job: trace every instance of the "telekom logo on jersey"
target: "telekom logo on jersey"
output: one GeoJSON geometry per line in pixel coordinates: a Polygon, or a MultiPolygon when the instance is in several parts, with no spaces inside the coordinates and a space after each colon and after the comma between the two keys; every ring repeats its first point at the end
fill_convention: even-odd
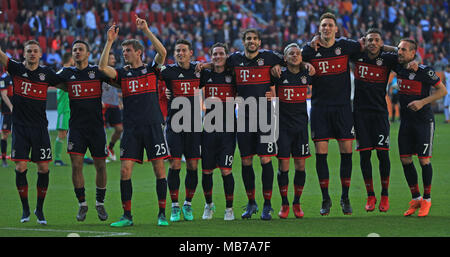
{"type": "Polygon", "coordinates": [[[267,135],[261,135],[261,143],[267,143],[274,142],[278,139],[279,131],[278,127],[279,107],[277,96],[272,101],[268,101],[266,97],[254,98],[256,97],[247,97],[245,100],[241,97],[226,97],[224,101],[217,101],[217,97],[213,97],[218,90],[217,87],[209,87],[211,97],[206,98],[204,102],[205,108],[208,110],[202,120],[201,101],[201,97],[200,90],[196,89],[194,95],[193,105],[189,98],[180,96],[173,99],[170,108],[179,110],[171,117],[171,126],[174,132],[192,132],[192,122],[194,132],[200,132],[204,131],[209,132],[261,132],[267,135]],[[246,108],[249,114],[246,118],[246,108]],[[271,104],[272,108],[267,107],[271,104]],[[248,125],[246,128],[246,121],[248,125]]]}

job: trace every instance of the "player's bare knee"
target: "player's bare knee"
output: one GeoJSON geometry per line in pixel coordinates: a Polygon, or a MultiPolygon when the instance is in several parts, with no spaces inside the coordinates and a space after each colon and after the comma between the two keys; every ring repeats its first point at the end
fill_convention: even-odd
{"type": "Polygon", "coordinates": [[[181,160],[179,159],[171,159],[169,160],[170,166],[170,168],[174,170],[178,170],[181,169],[181,160]]]}
{"type": "Polygon", "coordinates": [[[21,173],[25,172],[27,169],[27,162],[19,161],[21,162],[16,162],[16,165],[15,170],[21,173]]]}
{"type": "Polygon", "coordinates": [[[198,160],[196,159],[188,159],[186,162],[186,166],[188,170],[196,170],[198,167],[198,160]]]}
{"type": "Polygon", "coordinates": [[[305,159],[294,159],[294,164],[295,170],[297,170],[304,171],[305,169],[305,159]]]}
{"type": "Polygon", "coordinates": [[[279,159],[279,170],[284,171],[289,171],[290,161],[289,159],[279,159]]]}
{"type": "Polygon", "coordinates": [[[40,162],[42,163],[37,163],[38,174],[39,173],[45,174],[49,172],[49,166],[48,162],[40,162]]]}
{"type": "Polygon", "coordinates": [[[413,162],[412,159],[412,157],[400,157],[400,158],[402,165],[407,165],[413,162]]]}
{"type": "Polygon", "coordinates": [[[260,160],[261,164],[266,164],[270,162],[271,162],[271,157],[265,156],[261,157],[260,160]]]}
{"type": "Polygon", "coordinates": [[[221,169],[221,172],[222,176],[227,176],[231,174],[232,172],[232,170],[230,169],[221,169]]]}
{"type": "Polygon", "coordinates": [[[431,163],[431,158],[419,158],[419,162],[421,166],[423,166],[427,165],[431,163]]]}
{"type": "Polygon", "coordinates": [[[247,157],[249,158],[243,158],[241,161],[242,165],[245,166],[251,166],[253,162],[253,158],[251,157],[247,157]]]}

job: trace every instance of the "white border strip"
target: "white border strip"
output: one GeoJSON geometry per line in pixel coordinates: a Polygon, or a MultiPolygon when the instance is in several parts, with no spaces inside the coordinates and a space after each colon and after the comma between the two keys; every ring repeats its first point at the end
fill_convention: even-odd
{"type": "Polygon", "coordinates": [[[22,228],[18,228],[6,227],[4,228],[0,228],[0,230],[5,230],[26,231],[30,231],[49,232],[70,233],[74,233],[72,232],[78,233],[99,234],[92,237],[101,237],[122,236],[127,236],[132,235],[132,233],[122,232],[112,232],[96,231],[68,230],[47,229],[40,229],[22,228]]]}

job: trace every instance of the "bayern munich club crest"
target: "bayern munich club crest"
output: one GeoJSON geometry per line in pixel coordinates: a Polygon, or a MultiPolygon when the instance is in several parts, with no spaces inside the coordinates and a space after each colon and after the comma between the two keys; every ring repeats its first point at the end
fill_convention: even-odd
{"type": "Polygon", "coordinates": [[[200,73],[199,72],[195,72],[195,76],[198,78],[200,78],[200,73]]]}
{"type": "Polygon", "coordinates": [[[74,146],[73,142],[68,142],[68,144],[67,148],[70,152],[71,149],[72,151],[74,146]]]}
{"type": "Polygon", "coordinates": [[[257,60],[258,67],[259,66],[263,66],[264,64],[264,59],[261,58],[257,60]]]}
{"type": "Polygon", "coordinates": [[[410,73],[409,76],[409,80],[413,80],[414,79],[416,74],[414,73],[410,73]]]}
{"type": "Polygon", "coordinates": [[[341,55],[342,52],[340,47],[336,47],[338,48],[335,48],[335,54],[337,55],[341,55]]]}
{"type": "Polygon", "coordinates": [[[306,84],[307,82],[307,78],[304,76],[302,76],[301,79],[302,84],[306,84]]]}
{"type": "Polygon", "coordinates": [[[376,61],[376,65],[378,66],[382,66],[383,64],[383,59],[379,58],[377,58],[376,61]]]}
{"type": "Polygon", "coordinates": [[[43,81],[45,80],[45,74],[43,73],[39,73],[38,75],[40,80],[43,81]]]}
{"type": "Polygon", "coordinates": [[[95,72],[94,71],[90,71],[89,70],[88,75],[90,79],[94,79],[95,77],[95,72]]]}
{"type": "Polygon", "coordinates": [[[226,76],[225,79],[226,83],[231,83],[232,81],[232,77],[230,76],[226,76]]]}

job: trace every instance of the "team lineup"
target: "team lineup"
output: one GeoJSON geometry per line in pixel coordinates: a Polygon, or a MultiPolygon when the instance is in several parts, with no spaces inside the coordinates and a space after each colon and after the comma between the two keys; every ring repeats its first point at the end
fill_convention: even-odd
{"type": "Polygon", "coordinates": [[[428,216],[431,206],[432,165],[431,160],[435,123],[431,103],[445,96],[448,91],[431,67],[421,65],[415,60],[417,43],[405,37],[396,47],[384,46],[381,32],[370,28],[359,41],[336,37],[338,28],[335,15],[326,12],[320,17],[319,34],[303,47],[295,43],[287,44],[282,54],[260,48],[261,38],[258,29],[246,29],[242,35],[244,52],[229,53],[227,45],[219,42],[210,47],[211,63],[193,63],[192,43],[181,38],[175,42],[175,64],[165,64],[167,52],[164,46],[150,30],[145,20],[136,16],[136,26],[151,42],[157,54],[151,63],[142,63],[144,46],[135,38],[120,42],[126,66],[117,69],[111,49],[118,37],[119,27],[113,24],[107,32],[107,40],[97,66],[89,64],[90,45],[82,40],[73,41],[71,54],[64,55],[62,69],[57,72],[39,64],[42,53],[39,43],[31,39],[24,44],[24,62],[20,63],[11,59],[0,49],[0,63],[6,67],[7,75],[2,77],[6,90],[2,90],[3,138],[12,135],[11,160],[15,162],[16,185],[23,211],[19,222],[30,222],[27,173],[29,160],[37,165],[37,200],[34,212],[39,223],[45,225],[44,202],[49,184],[49,162],[55,159],[55,165],[65,165],[61,160],[62,142],[67,138],[67,152],[70,156],[74,191],[79,204],[76,220],[84,221],[89,208],[86,201],[83,168],[88,148],[92,156],[96,172],[96,211],[100,220],[106,221],[108,216],[105,206],[107,178],[107,156],[115,157],[113,146],[120,139],[120,193],[124,215],[110,227],[133,226],[132,201],[133,190],[132,177],[134,163],[144,163],[144,149],[155,173],[158,204],[157,225],[166,226],[171,222],[194,220],[192,201],[199,182],[198,165],[201,161],[201,183],[205,200],[203,219],[212,219],[215,212],[213,200],[213,171],[219,167],[222,176],[226,207],[223,220],[235,220],[233,204],[235,182],[232,171],[235,150],[239,149],[242,164],[241,173],[248,202],[240,218],[249,219],[261,209],[261,220],[271,220],[273,209],[271,202],[275,175],[271,157],[278,158],[277,181],[282,203],[278,215],[282,219],[288,218],[291,207],[296,219],[305,217],[300,203],[306,179],[305,162],[312,156],[308,128],[309,122],[315,153],[315,165],[322,197],[319,215],[329,215],[332,203],[328,188],[330,174],[327,162],[329,139],[337,139],[340,154],[341,206],[344,215],[351,215],[353,211],[349,196],[352,171],[353,140],[360,155],[360,166],[367,194],[366,211],[375,211],[377,202],[379,211],[389,211],[390,147],[390,125],[386,101],[387,85],[391,71],[397,73],[401,119],[398,141],[400,160],[411,195],[409,207],[402,215],[409,216],[417,212],[419,217],[428,216]],[[47,91],[49,86],[58,87],[58,102],[65,101],[64,108],[58,111],[58,134],[53,157],[46,114],[47,91]],[[371,152],[376,151],[382,188],[380,198],[375,195],[372,175],[371,152]],[[252,164],[255,154],[260,159],[263,204],[259,206],[256,201],[256,175],[252,164]],[[180,177],[183,158],[186,162],[185,193],[184,203],[179,203],[180,177]],[[294,162],[293,201],[288,198],[290,158],[294,162]],[[417,155],[420,163],[424,189],[419,189],[418,173],[413,163],[412,155],[417,155]],[[350,62],[354,64],[354,101],[351,100],[350,62]],[[115,129],[108,146],[105,129],[105,121],[115,129]],[[238,98],[265,107],[252,109],[249,105],[233,102],[238,98]],[[170,218],[166,219],[166,200],[168,192],[171,200],[170,218]],[[199,130],[206,122],[216,125],[214,131],[199,130]],[[277,130],[276,137],[262,124],[269,124],[277,130]],[[309,89],[311,89],[311,110],[307,108],[309,89]],[[243,129],[237,129],[237,119],[242,121],[243,129]],[[160,107],[161,98],[167,101],[167,106],[160,107]],[[165,159],[170,162],[166,177],[165,159]],[[166,90],[160,90],[161,81],[165,83],[166,90]],[[184,129],[178,129],[180,119],[184,129]]]}

